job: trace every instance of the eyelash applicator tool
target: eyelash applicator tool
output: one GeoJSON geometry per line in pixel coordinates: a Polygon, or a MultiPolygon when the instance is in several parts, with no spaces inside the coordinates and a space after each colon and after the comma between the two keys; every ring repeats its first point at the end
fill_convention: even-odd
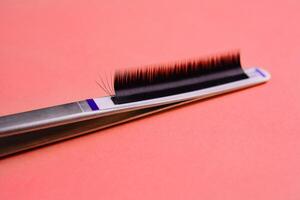
{"type": "Polygon", "coordinates": [[[0,117],[0,157],[2,157],[26,150],[74,137],[115,125],[160,111],[202,99],[238,90],[264,83],[270,79],[270,74],[266,71],[260,68],[256,67],[245,69],[241,67],[239,53],[230,54],[202,59],[189,60],[167,65],[160,65],[116,72],[114,79],[114,95],[110,96],[89,99],[81,101],[10,115],[0,117]]]}

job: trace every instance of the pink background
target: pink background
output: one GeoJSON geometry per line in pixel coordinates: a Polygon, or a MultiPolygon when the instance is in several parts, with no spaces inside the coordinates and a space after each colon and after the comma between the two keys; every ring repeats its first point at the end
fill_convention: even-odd
{"type": "Polygon", "coordinates": [[[271,72],[272,80],[265,85],[176,109],[92,134],[15,156],[0,160],[0,200],[21,199],[189,199],[300,200],[300,86],[299,82],[300,64],[299,0],[276,1],[272,0],[242,1],[237,0],[153,1],[111,1],[84,0],[80,1],[66,0],[0,0],[0,91],[1,115],[105,95],[95,83],[99,73],[101,77],[123,67],[165,62],[192,57],[203,56],[235,49],[241,49],[243,66],[262,66],[271,72]]]}

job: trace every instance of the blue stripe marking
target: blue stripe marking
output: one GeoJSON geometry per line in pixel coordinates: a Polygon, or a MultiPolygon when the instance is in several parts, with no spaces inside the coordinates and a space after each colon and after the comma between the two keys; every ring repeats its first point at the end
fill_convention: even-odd
{"type": "Polygon", "coordinates": [[[99,108],[93,99],[88,99],[86,100],[90,107],[93,111],[98,110],[99,110],[99,108]]]}
{"type": "Polygon", "coordinates": [[[257,72],[264,77],[266,77],[266,75],[257,68],[256,67],[256,72],[257,72]]]}

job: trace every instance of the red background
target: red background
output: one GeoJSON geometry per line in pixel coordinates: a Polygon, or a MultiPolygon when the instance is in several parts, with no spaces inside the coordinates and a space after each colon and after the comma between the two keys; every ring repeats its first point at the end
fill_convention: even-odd
{"type": "Polygon", "coordinates": [[[75,139],[0,160],[0,199],[198,199],[293,200],[300,199],[300,105],[300,85],[298,80],[300,71],[300,44],[299,11],[300,5],[298,0],[273,1],[269,0],[251,1],[230,0],[140,1],[116,1],[26,0],[1,0],[0,5],[0,100],[1,106],[0,115],[4,115],[104,95],[94,81],[101,77],[123,67],[165,62],[240,49],[244,66],[261,66],[271,72],[273,80],[261,86],[202,102],[196,103],[75,139]]]}

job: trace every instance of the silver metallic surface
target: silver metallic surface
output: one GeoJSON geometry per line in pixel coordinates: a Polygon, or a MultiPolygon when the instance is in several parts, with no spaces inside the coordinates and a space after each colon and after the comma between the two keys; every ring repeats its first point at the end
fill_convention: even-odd
{"type": "Polygon", "coordinates": [[[36,110],[20,113],[0,117],[0,137],[4,135],[3,133],[6,133],[19,130],[37,127],[47,123],[55,119],[60,117],[64,117],[70,115],[74,115],[74,114],[83,112],[84,110],[88,110],[87,105],[86,105],[82,102],[80,102],[81,107],[80,105],[79,107],[79,103],[76,102],[50,107],[36,110]]]}
{"type": "Polygon", "coordinates": [[[82,111],[87,112],[92,111],[92,110],[88,104],[86,100],[82,101],[79,101],[78,103],[80,107],[82,110],[82,111]]]}

